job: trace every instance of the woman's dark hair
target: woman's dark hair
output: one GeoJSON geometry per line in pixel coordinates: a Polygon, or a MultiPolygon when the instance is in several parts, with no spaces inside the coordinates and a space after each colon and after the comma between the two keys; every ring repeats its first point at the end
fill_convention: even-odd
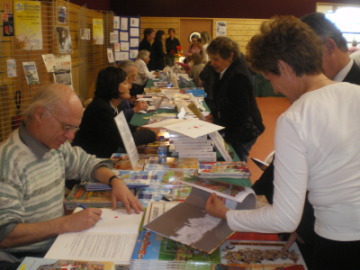
{"type": "Polygon", "coordinates": [[[162,40],[162,36],[166,33],[162,30],[158,30],[155,35],[155,40],[160,40],[161,41],[162,40]]]}
{"type": "Polygon", "coordinates": [[[96,87],[94,95],[96,97],[101,98],[107,101],[108,101],[114,98],[114,99],[119,98],[119,84],[125,81],[127,76],[126,72],[119,68],[113,67],[108,67],[106,68],[101,70],[98,74],[96,83],[96,87]]]}
{"type": "Polygon", "coordinates": [[[154,32],[155,32],[153,28],[146,28],[144,31],[144,39],[146,39],[148,35],[149,35],[154,32]]]}

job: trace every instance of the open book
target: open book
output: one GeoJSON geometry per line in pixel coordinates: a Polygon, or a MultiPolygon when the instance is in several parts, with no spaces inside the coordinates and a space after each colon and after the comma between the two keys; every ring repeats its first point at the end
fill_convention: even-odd
{"type": "MultiPolygon", "coordinates": [[[[206,203],[211,193],[202,189],[193,186],[191,194],[184,202],[177,205],[145,226],[145,228],[155,232],[163,236],[210,254],[219,247],[219,245],[229,237],[233,232],[228,226],[226,221],[210,216],[205,210],[206,203]]],[[[225,194],[223,195],[232,198],[234,205],[237,209],[251,209],[255,207],[255,194],[248,188],[242,188],[242,189],[237,197],[231,196],[225,194]]]]}
{"type": "MultiPolygon", "coordinates": [[[[114,210],[103,208],[101,218],[91,229],[80,232],[76,232],[66,233],[59,235],[47,253],[45,258],[70,260],[93,261],[105,261],[114,262],[117,264],[129,264],[132,253],[138,234],[139,227],[144,214],[127,214],[126,209],[118,209],[114,210]]],[[[74,211],[82,210],[78,208],[74,211]]]]}

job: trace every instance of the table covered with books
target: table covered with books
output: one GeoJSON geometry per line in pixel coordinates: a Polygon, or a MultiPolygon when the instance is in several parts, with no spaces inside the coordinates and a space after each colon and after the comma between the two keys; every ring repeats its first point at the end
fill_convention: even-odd
{"type": "Polygon", "coordinates": [[[142,119],[140,126],[145,124],[160,129],[167,148],[167,158],[160,162],[156,151],[164,141],[138,148],[133,145],[124,145],[129,154],[115,153],[111,157],[114,163],[114,172],[119,175],[136,195],[146,210],[142,215],[128,215],[120,205],[117,210],[105,209],[111,206],[110,186],[98,183],[88,184],[84,186],[75,185],[65,200],[65,207],[69,210],[81,211],[77,206],[104,208],[102,218],[90,231],[60,235],[47,254],[47,259],[63,259],[88,262],[98,261],[100,269],[109,269],[104,266],[100,267],[101,262],[112,262],[117,270],[128,266],[132,269],[229,269],[229,267],[251,267],[245,269],[281,269],[276,267],[301,265],[305,264],[296,245],[288,251],[282,251],[283,242],[279,242],[276,234],[240,233],[231,231],[226,222],[208,215],[205,210],[205,205],[210,193],[216,193],[225,199],[228,208],[237,209],[249,209],[262,206],[267,203],[262,196],[257,199],[251,188],[250,173],[246,163],[240,162],[230,146],[226,145],[218,131],[221,127],[199,120],[206,111],[206,107],[201,97],[171,88],[148,93],[141,97],[155,107],[156,111],[145,114],[135,114],[134,118],[142,119]],[[183,129],[190,122],[189,128],[183,129]]]}

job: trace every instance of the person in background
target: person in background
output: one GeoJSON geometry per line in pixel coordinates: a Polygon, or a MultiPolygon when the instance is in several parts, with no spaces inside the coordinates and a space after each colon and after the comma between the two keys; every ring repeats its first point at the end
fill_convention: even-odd
{"type": "Polygon", "coordinates": [[[171,66],[173,66],[175,62],[175,55],[177,52],[177,47],[180,46],[180,42],[179,41],[175,36],[175,29],[173,28],[169,28],[168,31],[169,36],[166,40],[166,65],[171,66]]]}
{"type": "Polygon", "coordinates": [[[153,69],[156,70],[163,70],[164,68],[164,58],[165,54],[164,52],[162,39],[165,32],[161,30],[158,30],[155,35],[155,37],[154,41],[152,45],[153,53],[151,56],[151,57],[153,61],[153,69]]]}
{"type": "Polygon", "coordinates": [[[312,13],[300,18],[304,23],[308,24],[323,41],[323,59],[322,64],[325,75],[329,78],[336,81],[346,81],[358,84],[360,84],[360,69],[349,56],[348,53],[347,43],[340,30],[328,19],[327,19],[323,13],[312,13]]]}
{"type": "Polygon", "coordinates": [[[359,50],[358,46],[357,48],[358,42],[355,40],[353,40],[350,47],[349,46],[348,53],[351,54],[359,50]]]}
{"type": "Polygon", "coordinates": [[[261,26],[261,32],[250,40],[247,50],[247,58],[252,68],[270,81],[275,91],[282,93],[292,101],[292,105],[279,118],[277,122],[275,141],[275,167],[273,204],[254,210],[230,210],[213,194],[209,199],[205,208],[212,215],[226,220],[231,229],[238,231],[252,231],[268,233],[293,232],[300,223],[307,189],[310,203],[313,205],[316,217],[314,247],[311,268],[317,270],[360,269],[360,263],[357,252],[360,247],[360,170],[360,153],[355,146],[360,139],[360,127],[354,119],[360,112],[360,87],[352,84],[334,82],[323,74],[323,42],[309,26],[292,16],[284,16],[265,23],[261,26]]]}
{"type": "Polygon", "coordinates": [[[193,80],[196,86],[198,87],[202,87],[202,83],[203,84],[199,76],[202,71],[204,68],[205,64],[203,63],[203,59],[201,55],[197,53],[193,53],[189,58],[191,62],[190,66],[189,75],[193,80]]]}
{"type": "Polygon", "coordinates": [[[80,179],[84,183],[91,181],[99,181],[108,185],[111,180],[113,203],[113,207],[116,208],[116,201],[121,201],[129,213],[133,210],[138,214],[142,209],[141,205],[129,190],[122,180],[116,177],[112,170],[112,164],[88,154],[79,147],[72,147],[70,143],[79,127],[83,113],[83,108],[81,102],[73,90],[69,86],[58,84],[50,84],[37,92],[28,106],[23,113],[25,122],[0,145],[1,158],[0,163],[0,181],[1,185],[0,202],[0,269],[15,269],[24,256],[44,256],[58,234],[85,230],[94,226],[101,217],[101,209],[90,208],[70,215],[64,215],[64,209],[63,204],[66,179],[80,179]]]}
{"type": "Polygon", "coordinates": [[[149,71],[146,64],[148,63],[150,59],[150,55],[149,51],[145,50],[141,50],[138,54],[135,63],[137,65],[138,69],[138,75],[135,81],[135,84],[140,85],[144,90],[144,86],[145,86],[148,79],[154,79],[154,75],[149,71]]]}
{"type": "Polygon", "coordinates": [[[206,31],[202,32],[201,33],[201,38],[202,46],[203,52],[202,50],[203,57],[203,61],[205,64],[208,63],[209,59],[208,54],[207,56],[206,50],[211,40],[210,34],[206,31]]]}
{"type": "MultiPolygon", "coordinates": [[[[153,28],[146,28],[144,31],[144,36],[142,40],[139,45],[139,51],[142,50],[147,50],[149,51],[151,56],[153,55],[153,49],[152,44],[154,40],[155,36],[155,32],[153,28]]],[[[150,57],[150,60],[148,64],[147,65],[149,70],[154,70],[153,65],[153,61],[150,57]]]]}
{"type": "Polygon", "coordinates": [[[119,110],[124,112],[126,118],[129,124],[134,113],[147,109],[148,105],[146,101],[142,101],[136,102],[136,94],[143,94],[143,86],[136,84],[136,80],[138,76],[138,65],[131,60],[125,60],[119,63],[118,67],[125,71],[127,75],[127,80],[130,86],[130,91],[131,99],[123,99],[119,106],[119,110]]]}
{"type": "Polygon", "coordinates": [[[202,48],[202,44],[199,36],[195,34],[191,36],[191,43],[184,54],[185,57],[191,56],[193,53],[197,53],[202,54],[203,50],[202,48]]]}
{"type": "Polygon", "coordinates": [[[355,52],[351,54],[350,53],[350,58],[352,58],[356,64],[356,65],[360,67],[360,50],[355,52]]]}
{"type": "Polygon", "coordinates": [[[205,118],[210,122],[225,127],[224,131],[225,141],[231,144],[241,161],[246,161],[250,150],[257,138],[264,130],[261,115],[257,105],[253,90],[251,75],[244,58],[240,51],[237,43],[227,37],[218,37],[212,40],[207,49],[208,54],[212,65],[218,74],[214,86],[214,107],[210,114],[205,118]]]}
{"type": "MultiPolygon", "coordinates": [[[[113,153],[120,152],[125,152],[124,143],[121,138],[118,128],[114,119],[120,112],[118,108],[120,103],[125,99],[130,99],[130,85],[128,81],[126,72],[119,68],[111,67],[107,67],[99,72],[96,83],[96,88],[92,102],[86,107],[82,121],[79,130],[74,138],[73,145],[82,147],[87,152],[101,158],[109,158],[113,153]]],[[[156,134],[147,129],[136,130],[132,128],[134,141],[136,145],[141,145],[156,141],[156,134]]]]}

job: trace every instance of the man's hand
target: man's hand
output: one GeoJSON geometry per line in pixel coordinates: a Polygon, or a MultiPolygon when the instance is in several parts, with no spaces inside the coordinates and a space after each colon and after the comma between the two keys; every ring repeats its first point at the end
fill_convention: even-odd
{"type": "Polygon", "coordinates": [[[226,214],[229,209],[225,206],[224,202],[220,199],[219,199],[215,193],[212,193],[208,199],[206,205],[206,211],[211,215],[215,217],[220,218],[226,220],[226,214]]]}
{"type": "Polygon", "coordinates": [[[93,208],[88,208],[81,211],[63,217],[66,218],[66,226],[65,231],[68,232],[75,232],[84,230],[89,229],[95,225],[101,218],[102,211],[101,209],[93,208]]]}
{"type": "Polygon", "coordinates": [[[141,204],[138,200],[128,188],[124,182],[124,181],[119,178],[115,178],[112,182],[112,205],[113,209],[115,209],[118,201],[122,202],[128,213],[131,214],[131,207],[138,215],[143,209],[143,208],[141,204]]]}

